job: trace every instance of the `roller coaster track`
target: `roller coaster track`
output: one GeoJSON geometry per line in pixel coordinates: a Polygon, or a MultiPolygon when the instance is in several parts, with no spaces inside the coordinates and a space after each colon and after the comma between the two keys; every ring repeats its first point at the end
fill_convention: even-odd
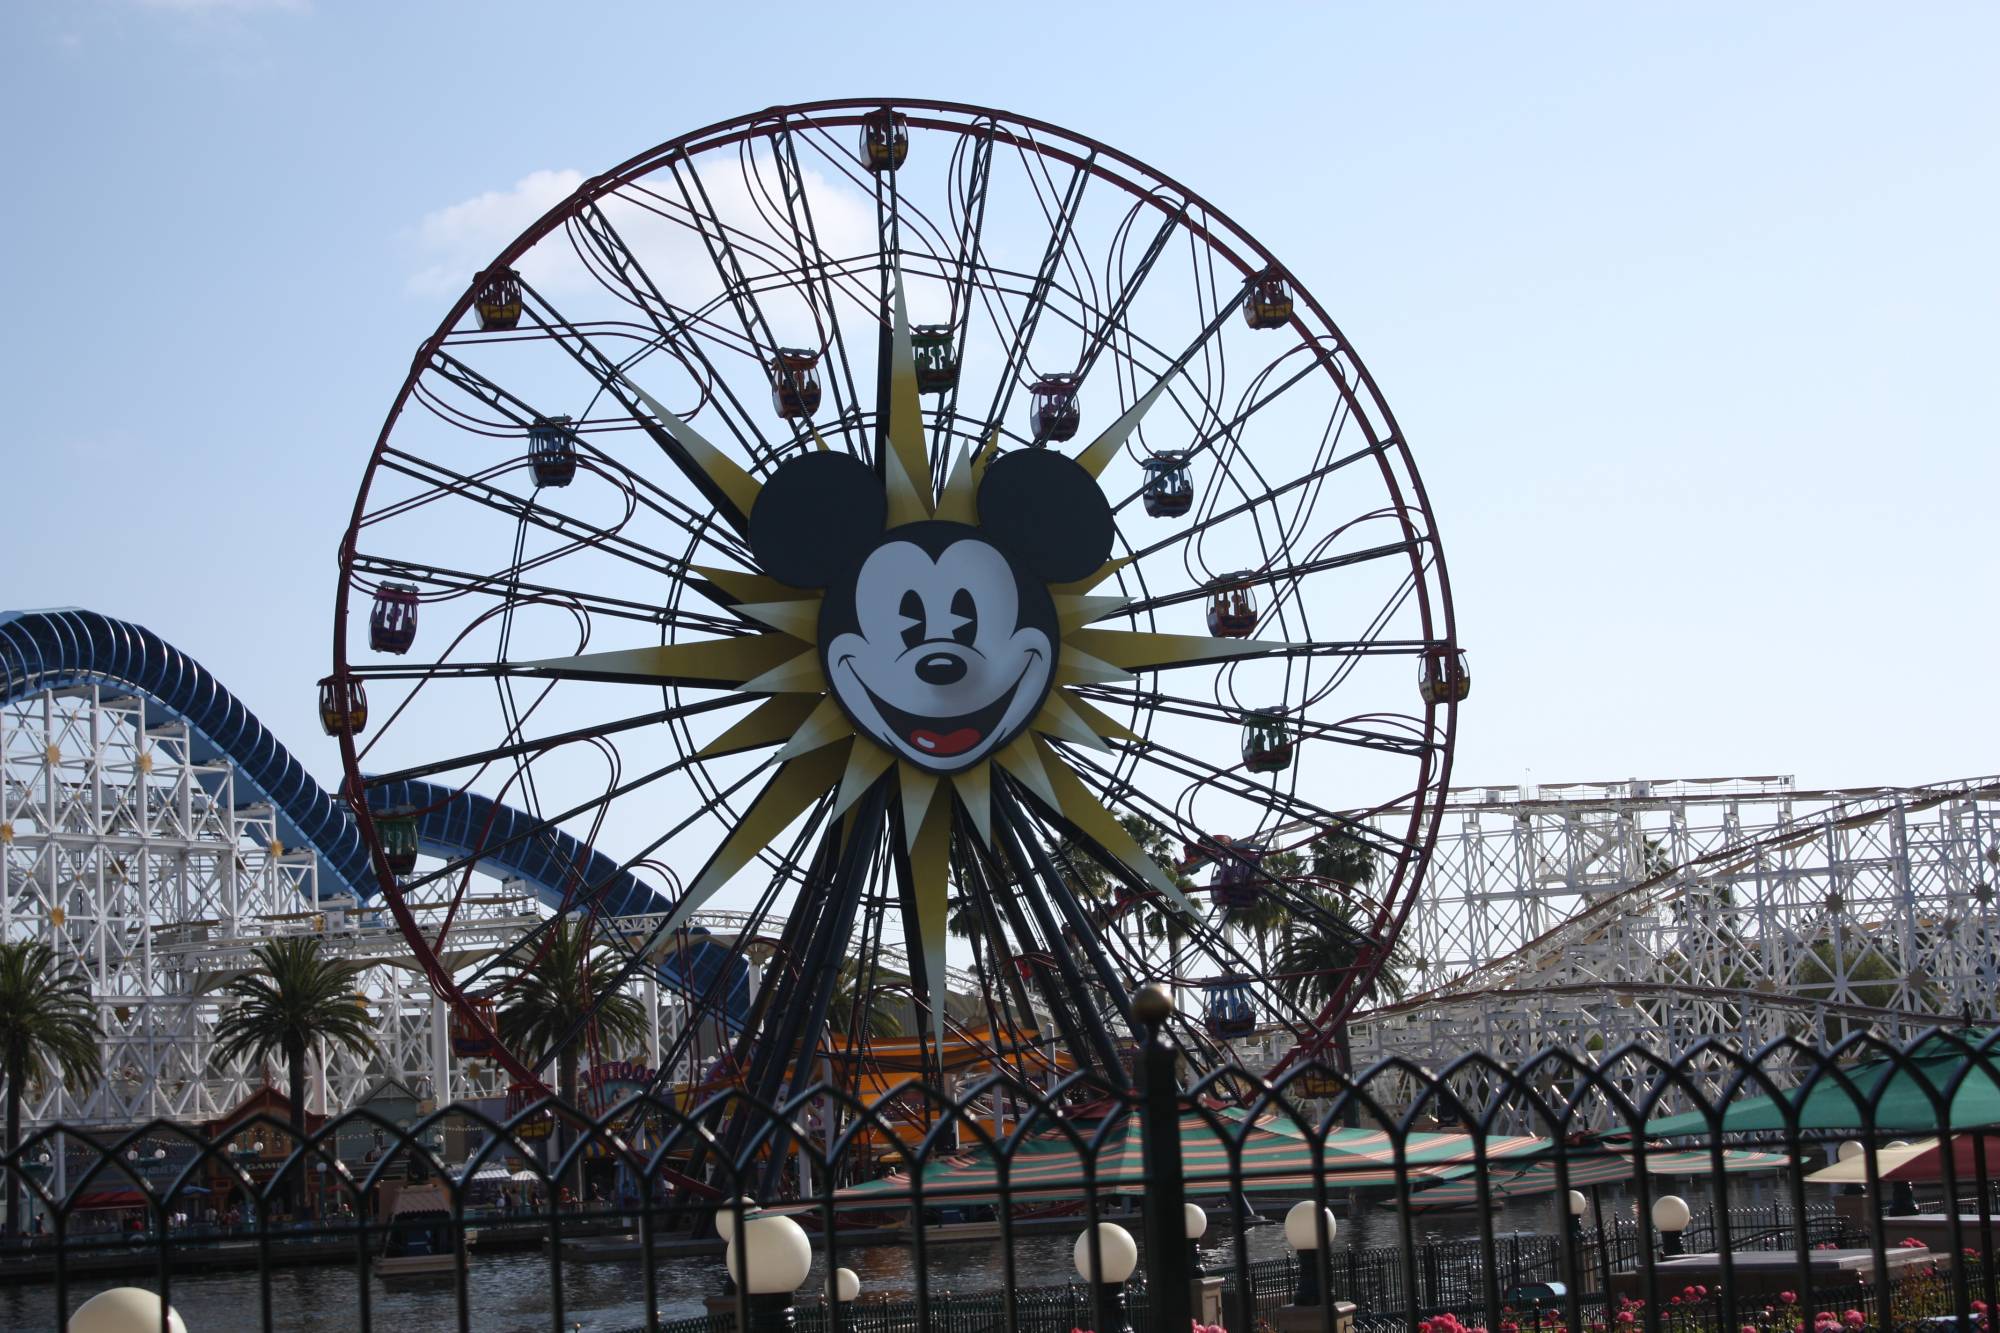
{"type": "MultiPolygon", "coordinates": [[[[319,863],[322,900],[345,893],[364,906],[379,896],[380,887],[350,813],[239,699],[202,665],[146,628],[80,608],[0,612],[0,707],[38,694],[95,685],[127,692],[144,700],[148,726],[175,719],[187,727],[191,754],[201,762],[227,762],[240,785],[273,808],[278,836],[290,847],[312,849],[319,863]]],[[[452,861],[477,856],[481,871],[520,881],[553,911],[570,907],[577,882],[596,886],[594,910],[607,917],[664,916],[672,904],[601,852],[511,806],[434,784],[410,781],[388,784],[370,797],[378,808],[406,807],[416,811],[420,851],[452,861]]],[[[748,972],[739,958],[726,963],[706,955],[726,949],[698,938],[692,947],[661,961],[660,980],[679,991],[710,985],[718,966],[734,966],[726,1010],[733,1019],[748,1013],[748,972]]]]}

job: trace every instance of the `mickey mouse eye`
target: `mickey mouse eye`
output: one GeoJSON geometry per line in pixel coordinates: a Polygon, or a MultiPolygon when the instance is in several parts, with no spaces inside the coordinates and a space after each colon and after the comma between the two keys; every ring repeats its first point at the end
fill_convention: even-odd
{"type": "Polygon", "coordinates": [[[908,590],[903,595],[899,604],[899,615],[910,622],[902,631],[902,637],[906,650],[915,648],[925,640],[925,615],[922,601],[916,590],[908,590]]]}
{"type": "Polygon", "coordinates": [[[977,638],[977,611],[976,604],[969,590],[962,588],[955,592],[950,605],[950,613],[961,621],[952,631],[952,638],[962,646],[971,646],[977,638]]]}

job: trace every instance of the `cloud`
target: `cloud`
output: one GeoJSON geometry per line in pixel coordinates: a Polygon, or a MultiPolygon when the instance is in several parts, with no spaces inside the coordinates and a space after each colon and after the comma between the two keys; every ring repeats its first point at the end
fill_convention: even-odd
{"type": "MultiPolygon", "coordinates": [[[[576,169],[538,170],[520,179],[510,189],[485,192],[426,214],[415,227],[415,245],[424,258],[423,266],[411,275],[407,285],[412,294],[445,298],[462,292],[470,280],[531,223],[576,190],[584,178],[576,169]]],[[[529,281],[538,281],[532,264],[529,269],[529,281]]]]}

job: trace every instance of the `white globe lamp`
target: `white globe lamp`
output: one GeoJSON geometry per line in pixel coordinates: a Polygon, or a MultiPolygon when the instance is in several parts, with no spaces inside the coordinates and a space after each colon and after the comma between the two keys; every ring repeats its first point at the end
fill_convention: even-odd
{"type": "Polygon", "coordinates": [[[1307,1200],[1294,1204],[1285,1217],[1284,1232],[1287,1243],[1299,1254],[1299,1276],[1292,1304],[1296,1307],[1317,1307],[1321,1302],[1321,1256],[1318,1252],[1321,1244],[1318,1226],[1323,1222],[1326,1244],[1329,1249],[1336,1232],[1336,1222],[1332,1211],[1307,1200]]]}
{"type": "Polygon", "coordinates": [[[860,1282],[858,1276],[853,1270],[844,1267],[834,1270],[835,1299],[842,1304],[850,1303],[857,1298],[860,1290],[860,1282]]]}
{"type": "Polygon", "coordinates": [[[1655,1201],[1651,1210],[1652,1225],[1662,1235],[1662,1251],[1670,1256],[1683,1254],[1682,1234],[1691,1222],[1691,1210],[1685,1199],[1675,1195],[1666,1195],[1655,1201]]]}
{"type": "Polygon", "coordinates": [[[809,1239],[799,1224],[784,1216],[761,1216],[745,1221],[740,1244],[732,1244],[725,1249],[731,1277],[752,1297],[785,1297],[785,1304],[805,1281],[811,1267],[812,1253],[809,1239]]]}
{"type": "Polygon", "coordinates": [[[1073,1250],[1073,1261],[1078,1275],[1094,1288],[1097,1316],[1095,1326],[1097,1333],[1130,1333],[1126,1312],[1125,1284],[1138,1266],[1138,1246],[1128,1231],[1115,1223],[1100,1223],[1079,1234],[1073,1250]]]}
{"type": "MultiPolygon", "coordinates": [[[[157,1293],[142,1288],[120,1287],[106,1290],[88,1300],[73,1313],[67,1326],[69,1333],[158,1333],[161,1327],[161,1302],[157,1293]]],[[[186,1327],[180,1315],[169,1308],[166,1326],[171,1333],[186,1333],[186,1327]]]]}

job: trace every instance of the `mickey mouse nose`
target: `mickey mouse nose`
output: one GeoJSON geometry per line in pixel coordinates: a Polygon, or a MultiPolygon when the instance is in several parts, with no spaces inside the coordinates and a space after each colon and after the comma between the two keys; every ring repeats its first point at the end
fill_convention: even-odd
{"type": "Polygon", "coordinates": [[[914,668],[916,676],[925,683],[934,686],[944,686],[956,683],[966,675],[967,667],[964,661],[957,656],[945,653],[933,653],[919,660],[914,668]]]}

